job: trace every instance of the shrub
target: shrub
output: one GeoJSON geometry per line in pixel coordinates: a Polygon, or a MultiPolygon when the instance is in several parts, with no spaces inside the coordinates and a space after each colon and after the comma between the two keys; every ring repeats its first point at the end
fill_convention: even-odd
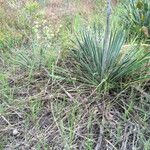
{"type": "Polygon", "coordinates": [[[149,52],[142,53],[142,51],[141,50],[137,51],[136,49],[132,49],[129,51],[122,50],[122,47],[124,43],[125,39],[125,35],[124,31],[120,30],[110,34],[108,42],[108,53],[104,55],[104,36],[105,35],[101,34],[100,30],[94,27],[94,28],[87,30],[87,29],[80,32],[80,34],[76,37],[76,41],[74,41],[75,45],[73,49],[71,55],[74,59],[75,63],[75,69],[79,79],[85,82],[92,84],[98,85],[104,83],[110,83],[108,84],[114,83],[112,84],[117,83],[121,81],[125,81],[130,79],[130,81],[140,80],[141,79],[147,77],[146,72],[148,67],[144,69],[143,65],[149,60],[149,52]]]}
{"type": "Polygon", "coordinates": [[[129,33],[129,37],[138,36],[138,39],[141,40],[144,38],[146,41],[150,43],[150,4],[149,0],[128,0],[128,2],[124,4],[124,8],[125,12],[124,12],[122,21],[123,21],[125,28],[129,33]]]}

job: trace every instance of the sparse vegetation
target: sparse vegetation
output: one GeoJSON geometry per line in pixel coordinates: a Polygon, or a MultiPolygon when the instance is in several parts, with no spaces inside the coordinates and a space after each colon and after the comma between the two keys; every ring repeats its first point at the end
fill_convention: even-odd
{"type": "Polygon", "coordinates": [[[110,19],[106,21],[106,0],[24,0],[20,1],[16,0],[0,0],[0,150],[26,150],[30,149],[41,150],[57,150],[61,149],[68,150],[135,150],[149,150],[150,144],[150,73],[149,20],[149,4],[148,0],[141,0],[122,4],[123,1],[112,0],[110,19]],[[110,30],[107,28],[110,21],[110,30]]]}

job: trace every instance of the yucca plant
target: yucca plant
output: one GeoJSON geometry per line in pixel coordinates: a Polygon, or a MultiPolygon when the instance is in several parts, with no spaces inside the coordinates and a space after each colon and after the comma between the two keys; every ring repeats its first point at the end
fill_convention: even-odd
{"type": "Polygon", "coordinates": [[[128,30],[129,34],[129,37],[132,38],[134,36],[138,37],[139,40],[143,39],[147,41],[146,42],[150,43],[150,1],[148,0],[128,0],[128,2],[123,4],[124,6],[124,11],[122,15],[122,21],[126,30],[128,30]]]}
{"type": "Polygon", "coordinates": [[[103,87],[103,85],[115,85],[119,83],[121,82],[119,81],[129,81],[130,83],[134,81],[140,80],[146,78],[148,78],[148,73],[147,75],[149,69],[148,65],[149,65],[150,52],[146,51],[145,53],[142,51],[135,49],[131,49],[130,51],[124,50],[123,51],[123,46],[126,38],[124,30],[114,31],[115,32],[110,32],[110,0],[107,0],[106,23],[106,27],[105,32],[101,31],[100,29],[101,29],[99,25],[91,28],[82,30],[78,36],[76,36],[75,46],[72,51],[72,58],[74,58],[75,65],[76,69],[76,73],[80,79],[84,82],[87,82],[91,84],[100,85],[103,87]]]}
{"type": "Polygon", "coordinates": [[[72,51],[71,55],[75,62],[76,71],[75,73],[80,76],[77,77],[84,82],[89,82],[87,83],[98,85],[104,83],[109,83],[115,85],[116,82],[117,84],[121,81],[130,81],[130,82],[143,79],[144,78],[149,76],[145,73],[147,73],[148,67],[144,67],[149,60],[149,52],[142,53],[141,51],[136,49],[132,49],[131,51],[122,50],[125,39],[125,33],[123,30],[112,32],[108,37],[108,46],[107,53],[104,47],[104,43],[105,45],[104,39],[105,35],[101,32],[99,27],[94,27],[87,29],[82,30],[78,36],[76,36],[75,46],[72,51]]]}

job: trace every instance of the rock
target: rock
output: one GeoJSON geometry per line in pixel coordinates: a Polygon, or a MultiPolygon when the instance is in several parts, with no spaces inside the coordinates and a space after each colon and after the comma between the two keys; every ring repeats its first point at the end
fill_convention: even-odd
{"type": "Polygon", "coordinates": [[[18,130],[16,129],[13,130],[13,134],[15,137],[18,133],[19,134],[18,130]]]}

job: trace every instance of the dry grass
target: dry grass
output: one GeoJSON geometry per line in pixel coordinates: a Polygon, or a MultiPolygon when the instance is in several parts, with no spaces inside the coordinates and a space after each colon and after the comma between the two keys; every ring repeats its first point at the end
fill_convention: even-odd
{"type": "MultiPolygon", "coordinates": [[[[1,105],[2,103],[0,124],[1,146],[4,149],[57,149],[86,149],[93,149],[97,150],[102,149],[112,149],[123,150],[127,149],[132,150],[135,148],[144,148],[144,142],[148,142],[150,121],[148,116],[149,108],[149,103],[146,103],[150,96],[140,88],[130,87],[119,92],[111,91],[110,93],[102,94],[92,87],[91,88],[74,81],[73,79],[67,81],[63,79],[56,80],[55,76],[51,77],[46,69],[41,70],[33,73],[31,80],[27,74],[21,73],[23,74],[11,73],[14,75],[9,75],[5,82],[8,84],[7,91],[7,96],[3,93],[2,93],[1,105]]],[[[148,90],[148,84],[144,88],[148,90]]]]}
{"type": "Polygon", "coordinates": [[[83,0],[76,2],[70,1],[66,1],[66,2],[63,0],[54,0],[47,5],[45,9],[46,13],[46,17],[55,22],[60,21],[63,17],[68,16],[73,16],[78,13],[83,15],[85,16],[89,16],[93,12],[96,7],[95,8],[94,2],[93,2],[90,0],[83,0]]]}
{"type": "MultiPolygon", "coordinates": [[[[0,60],[0,150],[66,150],[127,150],[149,150],[150,144],[150,103],[149,82],[143,85],[129,86],[125,89],[119,88],[108,92],[104,91],[100,91],[98,87],[93,87],[93,86],[80,83],[74,78],[72,76],[70,72],[65,73],[63,69],[67,70],[68,68],[72,69],[71,63],[69,59],[65,62],[56,60],[57,67],[53,63],[51,69],[45,65],[47,60],[43,56],[44,64],[39,67],[35,67],[39,62],[36,54],[34,56],[32,49],[39,50],[38,47],[43,47],[39,41],[37,47],[33,47],[37,44],[30,47],[26,46],[22,51],[20,46],[15,52],[1,53],[0,60]],[[24,56],[35,63],[35,66],[30,64],[27,67],[23,60],[24,56]],[[17,61],[17,50],[23,54],[20,60],[20,64],[15,64],[13,60],[17,61]],[[63,68],[58,68],[58,66],[63,68]]],[[[86,18],[86,17],[91,15],[97,8],[92,0],[80,0],[80,2],[59,0],[47,1],[47,2],[48,5],[43,7],[46,12],[45,18],[51,21],[54,25],[62,21],[66,15],[72,16],[77,13],[79,13],[86,18]]],[[[54,44],[59,45],[59,43],[54,44]]],[[[51,53],[46,54],[50,55],[51,53]]]]}

